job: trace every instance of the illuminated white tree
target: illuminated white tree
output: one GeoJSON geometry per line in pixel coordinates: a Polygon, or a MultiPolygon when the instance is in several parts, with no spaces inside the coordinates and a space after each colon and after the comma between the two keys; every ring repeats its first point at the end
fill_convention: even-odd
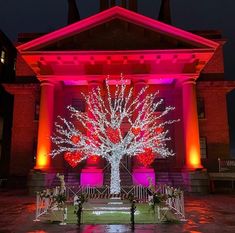
{"type": "Polygon", "coordinates": [[[100,88],[93,89],[88,95],[83,94],[89,112],[82,112],[77,110],[71,106],[67,106],[72,118],[81,124],[78,128],[71,122],[59,116],[61,123],[55,123],[56,132],[52,140],[56,148],[51,153],[52,157],[59,155],[69,156],[72,161],[75,165],[81,161],[95,155],[105,159],[111,164],[111,194],[120,194],[120,162],[124,155],[131,156],[136,156],[150,151],[155,155],[163,157],[173,156],[173,152],[167,148],[166,142],[170,140],[168,135],[168,130],[164,129],[165,125],[174,123],[177,120],[162,120],[164,116],[174,109],[173,107],[167,107],[160,113],[156,114],[156,111],[161,104],[163,100],[156,101],[158,93],[150,94],[147,93],[147,86],[142,89],[135,97],[133,94],[133,88],[129,87],[123,77],[119,84],[115,86],[115,90],[112,94],[107,79],[105,83],[106,98],[103,97],[100,88]],[[128,132],[123,133],[122,126],[123,122],[127,122],[129,128],[128,132]]]}

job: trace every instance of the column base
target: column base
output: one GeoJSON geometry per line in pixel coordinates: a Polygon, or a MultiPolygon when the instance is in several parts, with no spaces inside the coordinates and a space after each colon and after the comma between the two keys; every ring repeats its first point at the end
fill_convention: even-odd
{"type": "Polygon", "coordinates": [[[155,184],[155,172],[153,168],[135,168],[137,169],[133,169],[132,176],[132,180],[134,185],[141,185],[147,187],[150,185],[150,180],[154,186],[155,184]]]}
{"type": "Polygon", "coordinates": [[[103,171],[102,169],[94,168],[84,168],[86,169],[82,169],[80,179],[80,184],[83,186],[100,187],[104,186],[103,185],[103,171]]]}
{"type": "Polygon", "coordinates": [[[198,169],[198,170],[191,171],[193,170],[186,170],[182,171],[182,175],[184,182],[185,187],[187,192],[193,193],[204,194],[209,193],[210,189],[209,188],[209,177],[208,173],[206,169],[198,169]]]}
{"type": "Polygon", "coordinates": [[[52,187],[51,186],[55,178],[56,174],[55,172],[45,172],[38,170],[31,170],[28,176],[28,180],[27,184],[29,193],[30,195],[34,195],[36,192],[40,192],[46,188],[52,187]]]}

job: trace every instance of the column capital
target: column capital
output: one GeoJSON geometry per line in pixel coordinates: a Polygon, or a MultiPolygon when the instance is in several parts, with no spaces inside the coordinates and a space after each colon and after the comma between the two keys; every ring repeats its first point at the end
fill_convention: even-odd
{"type": "Polygon", "coordinates": [[[132,81],[133,83],[133,85],[147,85],[147,80],[143,79],[137,79],[132,81]]]}
{"type": "Polygon", "coordinates": [[[197,80],[199,76],[197,75],[190,75],[188,76],[184,76],[176,80],[176,84],[180,85],[182,86],[187,84],[191,84],[195,85],[196,84],[196,80],[197,80]]]}
{"type": "Polygon", "coordinates": [[[42,87],[45,86],[49,86],[54,87],[56,83],[52,81],[44,80],[40,82],[40,86],[42,87]]]}
{"type": "Polygon", "coordinates": [[[89,86],[97,86],[102,85],[103,80],[88,80],[87,82],[89,86]]]}
{"type": "Polygon", "coordinates": [[[196,83],[196,79],[194,78],[188,78],[181,81],[181,83],[182,85],[191,84],[195,85],[196,83]]]}

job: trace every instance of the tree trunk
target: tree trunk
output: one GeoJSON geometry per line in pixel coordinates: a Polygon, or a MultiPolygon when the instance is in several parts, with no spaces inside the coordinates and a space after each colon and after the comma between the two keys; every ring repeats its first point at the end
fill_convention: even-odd
{"type": "Polygon", "coordinates": [[[112,161],[111,164],[111,175],[110,186],[111,194],[120,194],[121,189],[120,184],[120,160],[116,161],[112,161]]]}

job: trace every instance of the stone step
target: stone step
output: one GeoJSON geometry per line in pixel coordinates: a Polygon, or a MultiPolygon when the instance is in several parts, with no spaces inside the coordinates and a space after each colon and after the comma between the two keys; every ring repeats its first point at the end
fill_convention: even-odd
{"type": "Polygon", "coordinates": [[[130,210],[131,205],[129,201],[127,200],[121,200],[121,198],[115,197],[117,198],[101,199],[92,199],[88,200],[88,202],[83,205],[84,210],[91,211],[120,211],[129,212],[130,210]]]}
{"type": "Polygon", "coordinates": [[[104,206],[110,209],[118,209],[129,208],[130,206],[129,202],[128,204],[111,204],[101,203],[99,204],[84,204],[83,207],[89,209],[99,209],[104,207],[104,206]]]}
{"type": "Polygon", "coordinates": [[[96,199],[89,199],[88,203],[95,204],[93,205],[98,204],[106,204],[110,203],[123,204],[123,203],[125,204],[129,203],[129,200],[122,200],[118,197],[116,198],[112,197],[114,198],[110,198],[96,199]]]}

